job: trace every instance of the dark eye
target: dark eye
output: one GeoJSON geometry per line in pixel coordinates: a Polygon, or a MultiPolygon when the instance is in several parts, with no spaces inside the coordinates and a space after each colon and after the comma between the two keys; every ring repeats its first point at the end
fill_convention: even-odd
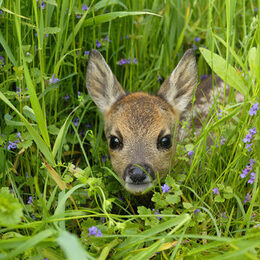
{"type": "Polygon", "coordinates": [[[168,135],[164,136],[162,138],[158,139],[157,145],[157,149],[170,149],[172,145],[172,137],[171,135],[168,135]]]}
{"type": "Polygon", "coordinates": [[[118,149],[122,148],[123,144],[116,136],[111,135],[110,138],[110,140],[109,145],[112,150],[118,149]]]}

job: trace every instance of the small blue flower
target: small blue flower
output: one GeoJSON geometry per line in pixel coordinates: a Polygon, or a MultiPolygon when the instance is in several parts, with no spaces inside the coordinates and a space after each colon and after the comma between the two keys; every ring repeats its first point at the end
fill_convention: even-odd
{"type": "Polygon", "coordinates": [[[161,186],[161,188],[163,192],[164,193],[168,193],[170,189],[168,185],[167,184],[163,184],[165,185],[161,186]]]}
{"type": "Polygon", "coordinates": [[[101,161],[104,162],[107,160],[108,156],[104,155],[101,157],[101,161]]]}
{"type": "Polygon", "coordinates": [[[243,202],[243,204],[247,203],[250,197],[250,193],[247,193],[243,202]]]}
{"type": "Polygon", "coordinates": [[[75,117],[75,119],[73,121],[74,126],[77,127],[79,122],[79,118],[77,117],[75,117]]]}
{"type": "Polygon", "coordinates": [[[163,218],[160,216],[158,216],[158,215],[162,215],[161,214],[160,212],[155,210],[156,209],[151,209],[153,210],[155,215],[157,215],[157,216],[157,217],[159,220],[163,218]]]}
{"type": "Polygon", "coordinates": [[[253,184],[255,180],[255,172],[251,172],[250,177],[250,179],[248,181],[249,184],[253,184]]]}
{"type": "Polygon", "coordinates": [[[90,235],[97,237],[101,237],[104,235],[100,232],[102,231],[97,228],[98,227],[93,226],[88,229],[89,231],[89,236],[92,236],[90,235]]]}
{"type": "Polygon", "coordinates": [[[251,141],[252,136],[249,132],[243,140],[244,143],[250,143],[251,141]]]}
{"type": "Polygon", "coordinates": [[[51,84],[57,84],[55,83],[59,82],[59,79],[54,77],[56,76],[53,74],[49,82],[51,84]]]}
{"type": "Polygon", "coordinates": [[[46,4],[43,0],[39,5],[39,6],[43,11],[45,9],[46,5],[46,4]]]}
{"type": "Polygon", "coordinates": [[[253,105],[250,109],[249,114],[251,116],[256,115],[258,110],[259,110],[259,103],[258,102],[254,104],[253,105]]]}
{"type": "Polygon", "coordinates": [[[84,51],[84,56],[85,56],[90,54],[90,51],[84,51]]]}
{"type": "Polygon", "coordinates": [[[213,188],[212,192],[213,190],[213,194],[219,194],[219,190],[216,186],[216,188],[213,188]]]}
{"type": "Polygon", "coordinates": [[[85,4],[83,5],[82,5],[81,9],[84,11],[86,11],[90,8],[85,4]]]}
{"type": "Polygon", "coordinates": [[[96,48],[100,48],[102,45],[97,39],[96,42],[96,48]]]}
{"type": "Polygon", "coordinates": [[[201,75],[201,81],[207,78],[207,76],[208,75],[205,74],[201,75]]]}
{"type": "Polygon", "coordinates": [[[195,42],[200,42],[200,37],[196,37],[195,40],[195,42]]]}
{"type": "Polygon", "coordinates": [[[64,97],[65,100],[68,100],[70,98],[68,94],[67,93],[64,97]]]}
{"type": "Polygon", "coordinates": [[[194,151],[189,151],[188,154],[189,157],[192,157],[194,153],[194,151]]]}
{"type": "Polygon", "coordinates": [[[32,196],[29,196],[29,201],[28,199],[27,204],[31,204],[33,201],[33,200],[32,196]]]}
{"type": "Polygon", "coordinates": [[[0,65],[2,65],[2,67],[5,65],[5,61],[3,57],[1,55],[0,57],[0,65]]]}
{"type": "Polygon", "coordinates": [[[194,214],[196,214],[200,212],[200,209],[196,209],[194,212],[194,214]]]}

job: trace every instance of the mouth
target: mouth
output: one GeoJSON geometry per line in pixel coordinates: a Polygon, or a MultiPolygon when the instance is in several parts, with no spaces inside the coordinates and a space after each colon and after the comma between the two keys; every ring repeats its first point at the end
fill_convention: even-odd
{"type": "Polygon", "coordinates": [[[132,193],[136,195],[140,195],[140,194],[145,192],[149,190],[153,187],[153,183],[152,182],[142,183],[134,183],[126,182],[125,185],[126,190],[127,190],[132,193]]]}

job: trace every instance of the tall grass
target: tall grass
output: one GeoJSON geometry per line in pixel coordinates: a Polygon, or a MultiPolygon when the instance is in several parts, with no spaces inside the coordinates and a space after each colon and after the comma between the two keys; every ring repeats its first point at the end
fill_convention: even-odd
{"type": "Polygon", "coordinates": [[[260,242],[259,192],[258,183],[260,155],[259,133],[260,129],[259,111],[254,115],[249,114],[250,108],[259,101],[260,63],[259,45],[260,41],[258,1],[229,1],[128,1],[111,0],[93,1],[65,0],[33,1],[7,0],[0,3],[0,114],[0,174],[1,178],[0,201],[0,259],[65,259],[130,259],[134,257],[138,259],[181,259],[186,258],[213,259],[258,259],[260,242]],[[98,49],[104,56],[117,78],[127,91],[144,91],[156,93],[163,80],[170,74],[186,49],[193,48],[197,57],[199,76],[218,74],[231,88],[223,103],[216,98],[200,133],[189,137],[177,145],[177,155],[178,161],[167,178],[160,181],[171,188],[169,193],[163,193],[159,185],[145,198],[133,197],[125,191],[111,167],[103,133],[103,124],[100,114],[85,91],[85,75],[88,53],[93,48],[98,49]],[[257,127],[252,139],[252,149],[247,149],[243,140],[250,129],[257,127]],[[250,173],[244,178],[240,177],[251,158],[256,162],[251,166],[255,176],[254,182],[250,173]],[[120,59],[136,59],[138,63],[119,65],[120,59]],[[244,95],[244,101],[239,103],[235,101],[237,90],[244,95]],[[208,135],[215,141],[208,146],[208,135]],[[189,151],[194,151],[192,158],[187,155],[189,151]]]}

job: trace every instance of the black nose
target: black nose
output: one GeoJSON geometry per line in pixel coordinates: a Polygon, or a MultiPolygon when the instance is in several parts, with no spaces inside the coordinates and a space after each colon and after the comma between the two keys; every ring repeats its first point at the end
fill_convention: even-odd
{"type": "Polygon", "coordinates": [[[151,166],[146,164],[141,164],[137,165],[133,164],[129,164],[126,168],[124,172],[124,180],[128,181],[127,182],[131,181],[132,183],[137,184],[149,182],[155,177],[154,172],[151,166]]]}

